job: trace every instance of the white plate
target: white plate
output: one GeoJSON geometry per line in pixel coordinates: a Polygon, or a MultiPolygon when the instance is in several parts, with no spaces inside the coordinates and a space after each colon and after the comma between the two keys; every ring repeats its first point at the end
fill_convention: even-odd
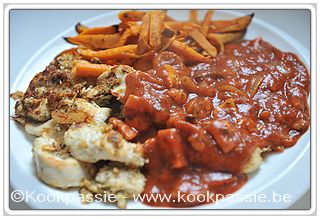
{"type": "MultiPolygon", "coordinates": [[[[300,139],[294,147],[287,149],[282,153],[272,155],[267,158],[258,172],[251,176],[248,182],[238,191],[234,195],[240,197],[246,197],[245,201],[239,202],[232,198],[222,200],[215,204],[202,205],[195,208],[218,209],[286,209],[302,196],[310,187],[310,130],[300,138],[300,139]],[[289,202],[275,200],[274,198],[286,195],[289,202]],[[267,197],[262,202],[254,201],[259,197],[264,195],[267,197]]],[[[86,205],[81,204],[79,199],[77,190],[63,191],[52,188],[43,183],[36,177],[34,167],[32,161],[32,154],[31,150],[34,137],[27,135],[20,126],[11,120],[10,123],[10,182],[13,188],[30,194],[27,203],[31,208],[38,209],[114,209],[114,205],[99,203],[93,203],[86,205]]],[[[20,72],[12,87],[11,92],[18,90],[25,90],[33,76],[38,72],[42,71],[45,67],[57,54],[63,50],[71,47],[71,45],[66,43],[61,36],[75,35],[74,29],[70,28],[53,39],[43,46],[29,61],[20,72]]],[[[310,59],[308,50],[297,41],[287,34],[273,26],[258,19],[254,18],[244,39],[252,39],[263,36],[265,40],[284,51],[289,51],[297,54],[310,70],[310,59]]],[[[83,24],[93,26],[105,25],[118,23],[117,16],[118,10],[98,16],[83,23],[83,24]]],[[[214,14],[216,19],[222,18],[227,19],[243,15],[230,11],[218,11],[214,14]]],[[[178,19],[187,19],[188,14],[187,11],[179,10],[181,11],[169,11],[169,13],[178,19]]],[[[143,204],[130,201],[128,205],[129,209],[143,209],[152,208],[143,204]]],[[[10,99],[10,115],[14,115],[14,101],[10,99]]],[[[202,10],[201,15],[203,16],[205,12],[202,10]]]]}

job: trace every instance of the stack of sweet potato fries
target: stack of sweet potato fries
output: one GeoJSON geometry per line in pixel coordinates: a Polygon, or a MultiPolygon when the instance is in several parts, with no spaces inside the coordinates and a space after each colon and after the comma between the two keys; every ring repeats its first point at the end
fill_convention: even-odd
{"type": "MultiPolygon", "coordinates": [[[[89,28],[84,26],[79,23],[76,26],[77,36],[73,37],[65,37],[66,41],[73,44],[79,45],[78,52],[84,59],[91,60],[98,60],[98,63],[109,64],[128,64],[134,66],[139,66],[139,62],[144,65],[156,52],[167,50],[175,53],[181,57],[184,61],[189,63],[196,62],[212,62],[212,58],[224,52],[224,44],[230,42],[237,40],[243,37],[249,24],[252,20],[253,14],[230,20],[212,20],[214,11],[208,10],[203,20],[199,22],[196,10],[190,10],[189,21],[177,21],[173,18],[169,16],[165,10],[144,12],[142,11],[122,11],[118,15],[121,22],[119,24],[110,26],[89,28]]],[[[99,66],[93,66],[95,70],[99,66]]]]}

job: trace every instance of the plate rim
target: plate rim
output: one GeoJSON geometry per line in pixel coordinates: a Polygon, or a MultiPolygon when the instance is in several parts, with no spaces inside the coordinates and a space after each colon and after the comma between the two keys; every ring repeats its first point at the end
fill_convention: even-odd
{"type": "MultiPolygon", "coordinates": [[[[265,21],[258,18],[256,18],[252,21],[268,29],[277,31],[277,33],[283,35],[290,43],[288,44],[292,45],[301,51],[299,54],[299,59],[303,60],[304,64],[310,72],[310,54],[307,48],[305,47],[297,40],[288,33],[269,23],[265,21]]],[[[30,65],[31,67],[38,57],[49,47],[63,35],[65,35],[73,30],[73,27],[71,27],[58,34],[46,43],[39,49],[36,52],[23,66],[19,72],[14,80],[15,80],[10,89],[10,93],[17,88],[18,84],[20,84],[24,74],[30,65]]],[[[310,126],[309,130],[300,137],[301,140],[302,136],[308,135],[308,141],[306,146],[303,150],[301,154],[290,164],[290,169],[300,163],[302,159],[306,159],[305,156],[308,156],[307,151],[311,150],[310,143],[310,126]]],[[[98,20],[102,18],[111,16],[115,14],[115,15],[121,10],[113,10],[87,19],[82,22],[84,24],[88,24],[93,23],[98,20]]],[[[271,185],[282,179],[289,171],[283,171],[282,173],[262,187],[259,191],[266,189],[271,185]]],[[[12,153],[9,154],[10,160],[9,159],[10,165],[10,186],[14,189],[22,189],[18,185],[19,183],[14,182],[11,175],[12,173],[12,153]]],[[[289,205],[285,206],[286,208],[295,203],[310,187],[308,185],[289,205]]],[[[245,14],[230,10],[220,10],[222,11],[235,16],[240,16],[245,14]]],[[[39,203],[30,201],[32,202],[25,203],[29,206],[34,209],[38,209],[39,203]]],[[[12,131],[12,125],[10,121],[10,131],[12,131]]],[[[108,206],[110,205],[106,205],[105,209],[109,209],[108,206]]],[[[207,206],[206,204],[201,206],[207,206]]],[[[83,210],[89,210],[84,208],[83,210]]],[[[8,146],[11,147],[11,144],[8,146]]]]}

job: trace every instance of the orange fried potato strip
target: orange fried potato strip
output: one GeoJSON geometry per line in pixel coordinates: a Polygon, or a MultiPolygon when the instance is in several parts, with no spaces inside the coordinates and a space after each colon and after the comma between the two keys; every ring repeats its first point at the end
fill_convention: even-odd
{"type": "Polygon", "coordinates": [[[209,33],[207,36],[210,42],[211,39],[218,39],[222,41],[224,43],[228,43],[242,38],[246,32],[246,30],[241,31],[228,33],[209,33]]]}
{"type": "Polygon", "coordinates": [[[160,11],[154,11],[150,12],[150,27],[149,32],[150,30],[149,37],[149,44],[152,49],[156,51],[160,49],[161,47],[161,38],[162,30],[164,22],[165,17],[165,13],[164,13],[160,11]]]}
{"type": "Polygon", "coordinates": [[[117,25],[111,25],[113,26],[97,27],[84,29],[84,30],[79,33],[82,35],[87,35],[104,34],[111,34],[118,33],[119,31],[119,26],[117,25]]]}
{"type": "Polygon", "coordinates": [[[148,12],[142,19],[142,25],[139,37],[138,42],[137,54],[142,54],[150,50],[149,44],[148,40],[149,42],[150,24],[150,15],[148,12]]]}
{"type": "Polygon", "coordinates": [[[222,20],[212,21],[210,27],[209,32],[212,33],[219,33],[232,32],[241,31],[247,28],[247,26],[251,23],[252,17],[253,19],[254,14],[250,14],[252,15],[243,16],[232,20],[222,20]]]}
{"type": "Polygon", "coordinates": [[[112,67],[111,65],[99,64],[95,64],[82,60],[78,60],[75,65],[73,69],[72,68],[72,72],[75,76],[84,77],[98,77],[104,72],[111,69],[112,67]]]}
{"type": "Polygon", "coordinates": [[[189,34],[195,42],[199,44],[202,48],[208,52],[210,56],[215,57],[217,54],[217,50],[206,38],[200,31],[196,29],[192,29],[189,33],[189,34]]]}
{"type": "Polygon", "coordinates": [[[209,28],[212,18],[213,14],[213,10],[208,10],[202,23],[202,32],[204,36],[206,36],[208,32],[209,28]]]}
{"type": "Polygon", "coordinates": [[[137,49],[137,45],[127,45],[119,47],[103,50],[95,51],[88,49],[84,48],[80,48],[78,49],[78,53],[86,58],[97,58],[101,60],[123,59],[134,59],[139,58],[139,55],[136,54],[137,49]]]}
{"type": "Polygon", "coordinates": [[[199,22],[197,20],[197,10],[190,10],[189,17],[189,21],[195,23],[199,22]]]}
{"type": "Polygon", "coordinates": [[[143,17],[145,14],[145,12],[139,11],[122,11],[118,14],[118,18],[123,22],[134,21],[141,21],[143,17]]]}
{"type": "Polygon", "coordinates": [[[174,52],[183,58],[184,58],[185,61],[192,62],[204,62],[208,63],[212,61],[212,60],[200,54],[185,44],[176,40],[175,40],[170,44],[169,49],[170,50],[174,52]]]}
{"type": "Polygon", "coordinates": [[[94,49],[102,49],[113,48],[118,46],[117,44],[120,38],[120,34],[109,34],[105,35],[101,34],[95,35],[81,35],[81,34],[75,37],[69,37],[65,38],[66,41],[70,43],[83,46],[94,49]]]}

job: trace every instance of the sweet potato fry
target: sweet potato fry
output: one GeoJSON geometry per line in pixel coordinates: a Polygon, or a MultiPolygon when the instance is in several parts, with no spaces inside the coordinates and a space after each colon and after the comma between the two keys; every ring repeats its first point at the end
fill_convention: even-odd
{"type": "Polygon", "coordinates": [[[176,40],[175,40],[170,44],[169,49],[170,50],[174,52],[183,58],[187,62],[204,62],[208,63],[212,61],[212,60],[200,54],[182,42],[180,42],[176,40]]]}
{"type": "Polygon", "coordinates": [[[118,14],[118,18],[123,22],[134,21],[141,21],[143,17],[146,13],[147,12],[137,11],[122,11],[118,14]]]}
{"type": "Polygon", "coordinates": [[[185,30],[187,28],[195,28],[200,29],[203,27],[199,24],[190,22],[176,21],[167,21],[165,22],[165,26],[166,26],[174,30],[185,30]]]}
{"type": "Polygon", "coordinates": [[[105,34],[111,34],[118,33],[119,31],[119,26],[117,25],[113,25],[111,26],[101,27],[97,27],[84,29],[84,30],[79,33],[82,35],[88,35],[105,34]]]}
{"type": "Polygon", "coordinates": [[[232,20],[220,20],[212,21],[210,26],[209,33],[219,33],[232,32],[241,31],[247,28],[247,26],[251,23],[252,17],[253,19],[254,14],[250,14],[252,15],[243,16],[232,20]]]}
{"type": "Polygon", "coordinates": [[[161,50],[166,50],[175,39],[175,36],[174,31],[170,30],[172,29],[166,28],[165,28],[162,33],[161,44],[161,50]]]}
{"type": "Polygon", "coordinates": [[[121,36],[117,44],[117,46],[122,46],[126,44],[129,40],[130,38],[134,37],[138,37],[140,33],[141,29],[141,26],[135,25],[133,26],[132,26],[125,30],[121,36]]]}
{"type": "Polygon", "coordinates": [[[76,32],[80,34],[82,32],[84,32],[82,31],[89,29],[87,27],[78,22],[75,27],[76,32]]]}
{"type": "Polygon", "coordinates": [[[189,21],[195,23],[199,22],[197,20],[197,10],[190,10],[189,17],[189,21]]]}
{"type": "Polygon", "coordinates": [[[127,22],[123,22],[119,23],[119,32],[122,33],[129,28],[138,24],[138,22],[136,21],[129,21],[127,22]]]}
{"type": "Polygon", "coordinates": [[[168,15],[167,12],[169,10],[164,9],[166,10],[161,10],[164,15],[165,15],[165,19],[163,20],[168,21],[175,21],[175,19],[168,15]]]}
{"type": "Polygon", "coordinates": [[[104,49],[117,47],[117,44],[120,38],[120,34],[111,34],[105,35],[99,34],[97,35],[79,35],[75,37],[69,37],[65,38],[66,41],[73,44],[79,45],[90,48],[95,49],[104,49]]]}
{"type": "MultiPolygon", "coordinates": [[[[123,11],[118,14],[118,18],[123,22],[137,21],[141,21],[143,17],[146,13],[147,12],[137,11],[123,11]]],[[[166,11],[168,10],[162,10],[162,11],[165,15],[165,20],[168,21],[176,21],[172,17],[166,14],[166,11]]]]}
{"type": "Polygon", "coordinates": [[[167,10],[149,11],[122,11],[118,15],[121,22],[117,25],[89,28],[79,23],[75,26],[79,36],[65,38],[68,42],[87,48],[79,48],[78,51],[84,59],[97,58],[103,63],[111,64],[128,63],[143,67],[143,63],[151,59],[153,55],[143,58],[145,54],[168,50],[177,53],[186,62],[211,62],[211,57],[215,57],[217,53],[222,54],[224,51],[224,44],[241,38],[245,35],[246,28],[252,20],[253,14],[236,18],[231,20],[212,20],[214,10],[208,10],[203,20],[198,20],[198,15],[197,10],[190,10],[189,20],[185,21],[177,21],[167,14],[167,10]],[[140,57],[141,61],[136,60],[140,57]]]}
{"type": "Polygon", "coordinates": [[[142,19],[142,25],[138,41],[138,45],[137,54],[142,54],[150,50],[149,43],[150,25],[150,15],[148,12],[142,19]]]}
{"type": "Polygon", "coordinates": [[[72,70],[72,72],[75,76],[82,77],[98,77],[104,72],[111,69],[112,67],[111,65],[99,64],[95,64],[82,60],[80,60],[76,62],[76,64],[72,70]]]}
{"type": "Polygon", "coordinates": [[[237,32],[227,33],[209,33],[207,36],[207,37],[209,41],[213,40],[218,39],[222,41],[222,43],[227,43],[240,39],[245,35],[246,31],[246,28],[245,30],[237,32]]]}
{"type": "Polygon", "coordinates": [[[220,38],[216,36],[218,34],[211,34],[210,39],[207,35],[207,38],[211,44],[215,45],[213,46],[218,46],[219,50],[219,54],[223,54],[224,52],[224,43],[221,38],[220,38]]]}
{"type": "Polygon", "coordinates": [[[208,52],[210,56],[215,57],[217,54],[217,50],[206,38],[200,31],[196,29],[192,29],[189,33],[189,34],[195,42],[201,46],[202,48],[208,52]]]}
{"type": "Polygon", "coordinates": [[[103,50],[95,51],[88,49],[84,48],[80,48],[78,49],[78,53],[86,58],[97,58],[101,60],[105,60],[122,59],[132,59],[139,58],[140,56],[136,54],[137,49],[137,45],[126,45],[120,47],[103,50]]]}
{"type": "Polygon", "coordinates": [[[213,10],[208,10],[202,23],[202,32],[204,36],[206,36],[208,32],[211,21],[213,14],[213,10]]]}
{"type": "Polygon", "coordinates": [[[165,21],[176,21],[176,20],[167,14],[165,12],[165,21]]]}
{"type": "Polygon", "coordinates": [[[101,63],[109,65],[127,65],[132,66],[135,60],[136,60],[138,59],[134,59],[130,57],[126,57],[122,58],[114,59],[109,59],[101,60],[100,58],[101,63]]]}
{"type": "Polygon", "coordinates": [[[153,64],[152,61],[154,57],[155,53],[154,51],[150,51],[146,53],[145,53],[138,58],[140,59],[136,59],[132,66],[136,69],[138,70],[145,71],[145,72],[153,68],[153,64]]]}
{"type": "Polygon", "coordinates": [[[159,11],[151,11],[150,14],[150,27],[149,32],[150,30],[149,37],[149,44],[152,49],[156,51],[158,51],[161,47],[161,42],[162,30],[165,17],[165,15],[163,12],[159,11]]]}
{"type": "Polygon", "coordinates": [[[78,49],[74,47],[63,51],[56,56],[55,59],[59,58],[58,57],[66,54],[71,55],[77,57],[78,55],[77,50],[78,49]]]}

